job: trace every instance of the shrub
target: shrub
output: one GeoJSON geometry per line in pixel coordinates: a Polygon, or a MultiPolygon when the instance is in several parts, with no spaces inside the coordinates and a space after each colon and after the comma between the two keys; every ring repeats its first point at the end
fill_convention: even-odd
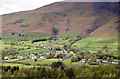
{"type": "Polygon", "coordinates": [[[37,59],[33,60],[36,61],[37,61],[37,59]]]}

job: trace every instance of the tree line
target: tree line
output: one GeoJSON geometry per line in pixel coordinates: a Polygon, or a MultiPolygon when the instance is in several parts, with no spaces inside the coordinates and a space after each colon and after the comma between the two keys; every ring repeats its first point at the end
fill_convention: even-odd
{"type": "Polygon", "coordinates": [[[3,78],[10,77],[16,77],[14,78],[23,77],[39,78],[46,79],[53,78],[57,78],[72,79],[73,79],[81,77],[97,77],[102,78],[111,77],[120,78],[120,66],[118,65],[112,65],[112,64],[96,66],[91,66],[83,64],[81,65],[72,65],[68,67],[65,67],[63,68],[59,66],[55,68],[56,67],[52,67],[50,68],[41,66],[37,67],[31,67],[27,68],[15,66],[11,67],[13,66],[2,66],[2,74],[3,78]]]}

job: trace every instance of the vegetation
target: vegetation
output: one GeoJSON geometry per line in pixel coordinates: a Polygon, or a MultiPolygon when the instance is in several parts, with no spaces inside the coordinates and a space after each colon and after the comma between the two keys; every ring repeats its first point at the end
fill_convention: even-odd
{"type": "Polygon", "coordinates": [[[87,38],[82,39],[80,35],[74,38],[69,37],[63,38],[58,36],[56,40],[51,39],[51,35],[50,35],[43,37],[41,37],[45,35],[44,34],[32,33],[10,33],[5,36],[3,33],[3,40],[2,45],[3,43],[2,52],[2,62],[3,64],[1,65],[3,70],[3,78],[6,77],[28,77],[47,78],[63,78],[68,79],[78,77],[101,77],[99,78],[106,77],[119,77],[119,66],[120,62],[118,61],[120,58],[118,54],[117,47],[117,40],[100,40],[100,41],[87,38]],[[37,35],[41,35],[38,39],[37,35]],[[22,37],[22,35],[26,36],[27,37],[22,37]],[[109,67],[110,69],[106,68],[109,67]],[[15,40],[18,39],[20,40],[15,40]]]}
{"type": "Polygon", "coordinates": [[[60,30],[56,29],[53,25],[52,32],[53,37],[55,37],[58,33],[58,31],[60,30]]]}
{"type": "Polygon", "coordinates": [[[2,72],[3,78],[6,77],[16,77],[14,78],[21,77],[27,77],[42,78],[60,78],[71,79],[81,77],[97,77],[101,78],[110,77],[120,78],[120,66],[118,65],[108,65],[102,66],[102,65],[95,67],[96,66],[92,67],[85,65],[73,65],[72,67],[68,67],[64,69],[63,67],[57,68],[58,69],[54,68],[47,68],[39,66],[40,67],[24,68],[20,68],[17,66],[12,66],[14,67],[8,66],[2,66],[2,70],[3,70],[2,72]]]}

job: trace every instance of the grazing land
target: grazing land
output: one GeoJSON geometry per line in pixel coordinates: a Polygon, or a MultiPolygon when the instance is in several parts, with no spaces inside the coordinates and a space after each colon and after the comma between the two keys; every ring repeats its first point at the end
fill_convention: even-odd
{"type": "Polygon", "coordinates": [[[117,11],[118,9],[117,3],[89,3],[61,2],[57,2],[37,9],[25,12],[20,12],[9,14],[3,15],[3,26],[2,37],[0,37],[1,45],[0,50],[2,50],[2,54],[0,56],[2,60],[0,64],[2,68],[1,74],[3,78],[10,77],[32,77],[45,79],[54,78],[70,79],[82,77],[98,77],[102,78],[111,77],[120,78],[120,58],[119,51],[120,47],[118,42],[118,35],[119,31],[118,24],[120,21],[117,19],[119,15],[117,11]]]}

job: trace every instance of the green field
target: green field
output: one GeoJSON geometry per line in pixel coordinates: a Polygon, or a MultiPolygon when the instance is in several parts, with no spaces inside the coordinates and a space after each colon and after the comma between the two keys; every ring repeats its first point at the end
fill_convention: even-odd
{"type": "MultiPolygon", "coordinates": [[[[58,59],[54,58],[47,59],[45,58],[37,58],[37,61],[33,61],[36,59],[27,59],[27,55],[31,53],[37,54],[39,55],[40,53],[44,55],[45,55],[47,51],[53,52],[53,50],[41,48],[41,46],[44,46],[56,48],[61,48],[62,52],[64,50],[63,46],[65,45],[69,45],[67,44],[71,42],[69,41],[72,40],[77,39],[75,38],[70,37],[67,39],[64,37],[58,37],[56,41],[53,40],[49,41],[44,41],[32,43],[33,40],[42,39],[44,38],[47,39],[51,37],[51,35],[48,35],[40,33],[13,33],[15,34],[9,33],[3,33],[2,42],[2,48],[0,48],[1,49],[5,52],[9,51],[10,52],[11,50],[18,51],[14,56],[22,55],[25,59],[21,60],[22,59],[17,59],[3,60],[2,61],[8,64],[3,64],[4,66],[9,65],[8,63],[12,63],[11,65],[25,65],[26,62],[27,63],[32,64],[29,66],[46,65],[51,64],[58,61],[58,59]],[[19,62],[21,63],[25,63],[23,64],[16,64],[19,62]],[[21,34],[21,36],[18,35],[21,34]],[[17,63],[15,63],[16,61],[17,63]],[[25,36],[22,36],[23,35],[25,36]]],[[[85,38],[77,41],[72,44],[68,51],[70,51],[71,48],[76,49],[78,49],[79,50],[75,53],[66,53],[62,54],[65,55],[72,56],[77,55],[76,53],[78,53],[88,51],[90,52],[90,56],[95,56],[99,50],[102,52],[97,55],[105,55],[118,56],[118,43],[116,39],[106,40],[101,40],[86,38],[85,38]],[[103,48],[104,46],[108,47],[104,49],[103,48]]],[[[83,64],[80,62],[71,62],[71,59],[64,59],[66,60],[61,59],[61,61],[67,65],[74,64],[83,64]]],[[[13,57],[13,55],[5,54],[4,57],[14,58],[13,57]]],[[[117,61],[117,59],[112,60],[115,61],[117,61]]]]}

